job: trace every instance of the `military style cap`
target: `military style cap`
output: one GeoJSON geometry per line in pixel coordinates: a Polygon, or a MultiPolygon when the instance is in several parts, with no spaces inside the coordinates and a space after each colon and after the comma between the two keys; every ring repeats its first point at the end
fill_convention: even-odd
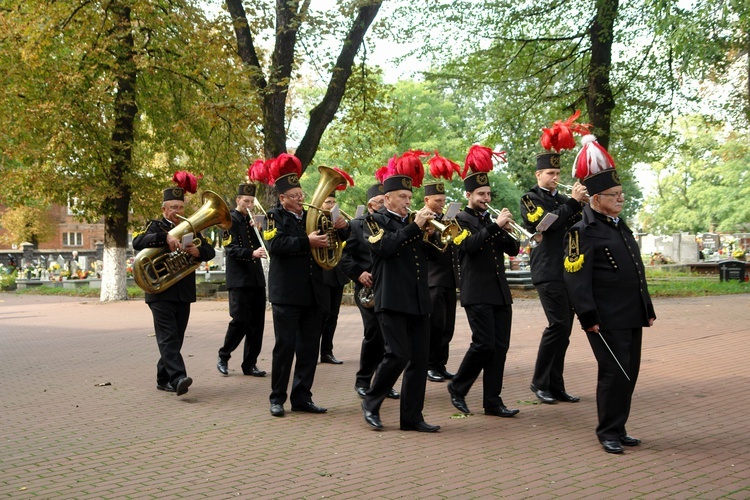
{"type": "Polygon", "coordinates": [[[374,184],[368,188],[366,195],[367,201],[377,196],[385,194],[384,193],[384,188],[382,184],[374,184]]]}
{"type": "Polygon", "coordinates": [[[545,152],[543,153],[538,153],[537,155],[536,170],[557,169],[561,169],[560,162],[560,154],[553,152],[545,152]]]}
{"type": "Polygon", "coordinates": [[[277,178],[274,184],[278,194],[283,194],[291,189],[296,187],[300,187],[299,176],[297,173],[290,173],[277,178]]]}
{"type": "Polygon", "coordinates": [[[256,191],[256,187],[254,184],[245,183],[238,185],[238,196],[255,196],[256,191]]]}
{"type": "Polygon", "coordinates": [[[468,175],[464,180],[464,187],[467,192],[472,192],[479,187],[490,186],[488,174],[487,172],[478,172],[468,175]]]}
{"type": "Polygon", "coordinates": [[[582,182],[585,186],[589,195],[592,196],[615,186],[621,186],[621,182],[618,173],[613,167],[612,169],[607,169],[586,177],[582,182]]]}
{"type": "Polygon", "coordinates": [[[166,189],[163,192],[163,201],[168,201],[175,200],[184,201],[184,195],[185,191],[183,188],[174,186],[166,189]]]}
{"type": "Polygon", "coordinates": [[[412,178],[407,175],[393,175],[383,181],[384,193],[388,193],[392,191],[401,190],[407,190],[412,191],[412,178]]]}
{"type": "Polygon", "coordinates": [[[431,182],[433,183],[428,183],[424,185],[424,192],[425,196],[438,195],[445,194],[445,190],[444,183],[440,182],[431,182]]]}

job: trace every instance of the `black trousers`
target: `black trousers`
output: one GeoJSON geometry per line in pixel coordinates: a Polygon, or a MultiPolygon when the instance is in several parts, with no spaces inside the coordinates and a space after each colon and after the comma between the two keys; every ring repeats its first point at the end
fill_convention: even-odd
{"type": "Polygon", "coordinates": [[[620,330],[614,329],[599,329],[604,339],[631,380],[629,382],[599,335],[591,332],[586,332],[590,344],[598,364],[597,399],[598,424],[596,434],[600,441],[607,440],[616,440],[627,434],[625,426],[630,413],[632,396],[640,369],[642,340],[642,328],[620,330]]]}
{"type": "Polygon", "coordinates": [[[551,281],[535,285],[549,325],[543,331],[538,351],[532,383],[540,390],[550,390],[553,394],[565,391],[565,386],[563,376],[564,362],[567,349],[569,345],[574,318],[574,311],[568,296],[567,289],[563,281],[551,281]]]}
{"type": "Polygon", "coordinates": [[[257,359],[262,347],[265,319],[265,312],[266,300],[264,287],[243,287],[229,289],[228,293],[229,299],[229,312],[231,319],[228,325],[223,345],[218,352],[218,357],[224,361],[228,361],[231,357],[231,353],[235,350],[244,339],[243,361],[241,366],[243,373],[250,374],[253,366],[257,364],[257,359]]]}
{"type": "Polygon", "coordinates": [[[316,369],[320,337],[322,313],[318,305],[303,306],[284,304],[272,304],[272,310],[274,327],[275,343],[273,351],[271,384],[272,388],[270,399],[271,404],[283,404],[287,399],[287,390],[292,369],[292,364],[296,354],[296,361],[290,397],[292,406],[300,406],[312,400],[312,387],[316,369]]]}
{"type": "Polygon", "coordinates": [[[491,408],[504,405],[501,395],[505,361],[510,341],[512,314],[512,305],[502,305],[477,304],[464,306],[472,333],[472,342],[454,378],[451,383],[456,392],[465,397],[481,372],[483,371],[483,408],[491,408]]]}
{"type": "Polygon", "coordinates": [[[383,359],[385,347],[384,341],[376,315],[373,308],[366,308],[362,306],[358,296],[359,292],[363,287],[362,283],[357,282],[354,289],[355,301],[359,309],[362,318],[364,330],[364,334],[361,346],[359,369],[356,374],[355,387],[370,388],[372,378],[378,366],[383,359]]]}
{"type": "Polygon", "coordinates": [[[321,339],[320,348],[320,353],[321,357],[327,355],[333,355],[333,339],[336,328],[344,290],[344,286],[326,286],[330,299],[330,310],[323,312],[321,339]]]}
{"type": "Polygon", "coordinates": [[[449,355],[449,346],[454,334],[457,300],[456,288],[452,287],[435,286],[429,288],[432,305],[432,312],[430,316],[430,348],[428,368],[441,372],[445,370],[449,355]]]}
{"type": "Polygon", "coordinates": [[[148,303],[152,313],[154,325],[155,335],[160,354],[160,358],[157,363],[157,383],[163,385],[168,382],[175,386],[178,380],[187,376],[186,369],[181,351],[190,314],[190,302],[157,301],[148,303]]]}
{"type": "Polygon", "coordinates": [[[400,425],[414,424],[424,421],[422,411],[424,404],[429,346],[429,315],[412,315],[389,311],[376,313],[385,342],[385,353],[382,361],[377,369],[371,386],[364,400],[364,407],[378,415],[384,399],[403,371],[400,405],[400,425]]]}

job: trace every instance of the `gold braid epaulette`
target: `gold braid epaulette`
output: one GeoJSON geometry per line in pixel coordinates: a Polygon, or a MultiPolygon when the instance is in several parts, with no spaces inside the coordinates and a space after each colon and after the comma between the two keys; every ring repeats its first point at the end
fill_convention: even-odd
{"type": "Polygon", "coordinates": [[[263,239],[267,241],[271,240],[275,237],[277,233],[277,229],[275,226],[275,222],[273,218],[273,214],[268,212],[267,217],[267,228],[263,232],[263,239]]]}
{"type": "Polygon", "coordinates": [[[540,206],[536,206],[528,195],[524,195],[522,198],[522,201],[527,211],[526,219],[531,223],[536,222],[544,213],[544,209],[540,206]]]}
{"type": "Polygon", "coordinates": [[[369,243],[373,244],[378,242],[382,238],[384,231],[379,225],[372,217],[373,216],[369,215],[365,218],[365,222],[368,226],[370,232],[370,236],[368,238],[369,243]]]}
{"type": "Polygon", "coordinates": [[[570,273],[576,272],[582,269],[584,264],[584,255],[580,253],[580,249],[579,230],[574,228],[569,231],[568,238],[568,245],[567,254],[564,258],[564,269],[570,273]]]}

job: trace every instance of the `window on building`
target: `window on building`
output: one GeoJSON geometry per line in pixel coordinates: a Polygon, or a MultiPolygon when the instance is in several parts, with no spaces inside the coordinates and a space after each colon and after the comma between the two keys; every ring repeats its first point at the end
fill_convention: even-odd
{"type": "Polygon", "coordinates": [[[63,242],[63,246],[72,247],[82,247],[82,232],[62,232],[63,242]]]}
{"type": "Polygon", "coordinates": [[[76,215],[80,214],[80,211],[77,206],[79,201],[77,197],[70,197],[72,198],[68,198],[67,209],[67,214],[70,215],[76,215]]]}

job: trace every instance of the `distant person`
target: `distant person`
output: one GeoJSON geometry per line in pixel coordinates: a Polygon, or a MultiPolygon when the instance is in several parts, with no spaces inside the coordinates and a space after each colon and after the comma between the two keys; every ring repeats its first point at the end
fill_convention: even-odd
{"type": "MultiPolygon", "coordinates": [[[[185,394],[193,381],[187,374],[181,351],[190,314],[190,304],[196,301],[196,291],[195,272],[193,271],[162,292],[145,294],[145,301],[152,312],[155,334],[160,356],[157,366],[156,386],[158,390],[175,393],[179,396],[185,394]]],[[[139,251],[148,248],[162,248],[171,252],[179,251],[187,253],[196,263],[209,261],[215,257],[215,251],[212,245],[206,243],[196,247],[192,242],[184,245],[182,241],[168,233],[183,220],[179,217],[184,215],[184,187],[173,187],[163,190],[162,218],[158,220],[151,220],[143,232],[135,236],[132,243],[134,250],[139,251]]],[[[195,192],[196,179],[185,172],[179,172],[174,176],[184,185],[189,187],[191,193],[195,192]]],[[[199,233],[195,236],[204,242],[205,238],[199,233]]]]}
{"type": "Polygon", "coordinates": [[[243,358],[241,366],[242,374],[258,377],[266,376],[266,372],[258,368],[257,359],[262,348],[265,319],[266,296],[265,291],[265,278],[261,259],[266,258],[266,252],[258,236],[252,214],[255,203],[256,186],[252,184],[239,184],[236,200],[236,208],[231,211],[232,227],[224,233],[223,242],[226,254],[226,284],[228,291],[230,320],[222,347],[218,351],[217,370],[223,375],[228,375],[228,362],[232,353],[244,339],[243,358]]]}

